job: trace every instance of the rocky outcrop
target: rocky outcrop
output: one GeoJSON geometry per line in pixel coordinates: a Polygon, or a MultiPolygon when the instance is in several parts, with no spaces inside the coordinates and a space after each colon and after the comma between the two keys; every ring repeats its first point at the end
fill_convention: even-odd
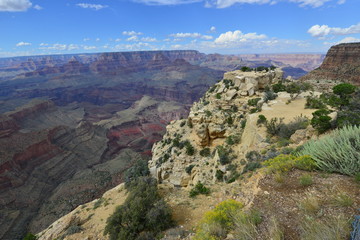
{"type": "Polygon", "coordinates": [[[265,140],[265,136],[261,135],[257,137],[256,129],[256,116],[249,115],[250,109],[254,107],[248,106],[248,100],[262,96],[260,90],[272,84],[282,80],[282,70],[260,73],[235,71],[223,74],[225,79],[214,85],[198,102],[194,103],[186,120],[175,121],[166,127],[166,135],[164,135],[163,140],[155,144],[152,149],[153,155],[152,159],[149,163],[149,167],[153,175],[161,182],[170,183],[176,186],[180,186],[184,187],[195,184],[199,181],[205,183],[212,184],[216,182],[216,175],[221,171],[224,175],[229,174],[224,165],[228,163],[236,156],[241,159],[249,149],[254,149],[265,140]],[[250,118],[254,118],[255,120],[251,120],[252,124],[248,124],[244,130],[246,119],[250,122],[250,118]],[[233,144],[239,144],[240,141],[242,146],[237,149],[232,147],[233,144]]]}
{"type": "Polygon", "coordinates": [[[324,61],[319,68],[315,69],[305,76],[300,79],[304,81],[309,81],[320,86],[324,90],[329,83],[339,81],[348,82],[360,86],[360,43],[346,43],[332,46],[329,50],[324,61]]]}

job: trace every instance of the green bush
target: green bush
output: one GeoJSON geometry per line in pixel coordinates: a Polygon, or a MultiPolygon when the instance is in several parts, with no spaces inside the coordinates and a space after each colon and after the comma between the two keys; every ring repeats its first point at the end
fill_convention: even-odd
{"type": "Polygon", "coordinates": [[[148,176],[150,172],[148,166],[147,160],[143,159],[138,159],[134,164],[133,166],[126,170],[124,175],[125,177],[125,182],[126,186],[132,181],[136,180],[138,178],[144,176],[148,176]]]}
{"type": "Polygon", "coordinates": [[[354,85],[347,83],[342,83],[333,87],[333,93],[342,97],[349,95],[355,92],[356,88],[354,85]]]}
{"type": "Polygon", "coordinates": [[[218,181],[223,181],[224,177],[224,174],[221,170],[217,169],[216,172],[215,176],[218,181]]]}
{"type": "Polygon", "coordinates": [[[189,195],[191,196],[189,197],[194,197],[200,194],[207,195],[210,193],[210,189],[206,187],[200,182],[198,182],[192,190],[191,188],[189,195]]]}
{"type": "Polygon", "coordinates": [[[222,146],[217,146],[216,150],[217,150],[219,156],[219,160],[221,165],[225,165],[231,162],[232,161],[232,157],[231,154],[232,150],[230,149],[225,148],[222,146]]]}
{"type": "Polygon", "coordinates": [[[169,208],[159,194],[157,188],[156,180],[148,177],[142,177],[131,183],[129,187],[129,193],[123,205],[117,207],[115,211],[107,220],[106,226],[104,231],[104,235],[109,235],[109,240],[135,240],[141,233],[148,232],[153,233],[154,235],[159,233],[172,225],[171,213],[169,208]]]}
{"type": "Polygon", "coordinates": [[[301,115],[296,117],[295,116],[294,120],[287,124],[279,124],[279,129],[277,135],[281,138],[289,139],[296,131],[302,129],[306,129],[309,124],[309,119],[301,115]]]}
{"type": "Polygon", "coordinates": [[[228,136],[225,141],[227,143],[225,144],[231,145],[238,144],[240,141],[240,137],[238,136],[230,135],[232,136],[228,136]]]}
{"type": "Polygon", "coordinates": [[[249,107],[250,106],[255,106],[253,107],[257,106],[257,103],[262,99],[260,98],[252,98],[254,99],[249,99],[248,102],[249,107]]]}
{"type": "Polygon", "coordinates": [[[244,66],[239,69],[244,72],[249,72],[253,70],[254,69],[246,66],[244,66]]]}
{"type": "Polygon", "coordinates": [[[274,84],[273,83],[272,88],[275,93],[282,92],[286,90],[286,86],[280,82],[281,83],[274,84]]]}
{"type": "Polygon", "coordinates": [[[307,98],[306,96],[306,101],[305,108],[312,109],[324,109],[326,108],[326,104],[322,101],[322,99],[312,96],[308,96],[307,98]]]}
{"type": "Polygon", "coordinates": [[[331,121],[331,117],[330,117],[327,115],[331,112],[330,111],[325,109],[321,109],[312,113],[313,117],[311,120],[311,125],[317,130],[319,134],[325,133],[327,131],[332,128],[331,121]]]}
{"type": "Polygon", "coordinates": [[[37,240],[38,239],[37,236],[31,233],[27,233],[23,239],[24,240],[37,240]]]}
{"type": "Polygon", "coordinates": [[[245,120],[241,120],[240,125],[240,126],[243,130],[246,126],[246,120],[244,119],[245,120]]]}
{"type": "Polygon", "coordinates": [[[200,150],[199,154],[201,155],[199,156],[206,157],[210,156],[210,149],[209,148],[205,148],[201,150],[200,150]]]}
{"type": "Polygon", "coordinates": [[[304,174],[299,177],[299,181],[300,185],[306,187],[304,186],[309,186],[313,184],[313,180],[311,175],[307,174],[304,174]]]}
{"type": "Polygon", "coordinates": [[[192,121],[188,119],[187,121],[187,125],[189,128],[193,128],[193,126],[192,121]]]}
{"type": "Polygon", "coordinates": [[[258,116],[257,125],[263,124],[267,122],[267,120],[265,116],[261,114],[261,115],[258,116]]]}
{"type": "Polygon", "coordinates": [[[271,135],[272,136],[278,135],[281,129],[284,124],[283,122],[283,118],[273,118],[269,120],[271,121],[267,121],[265,125],[266,129],[267,129],[267,133],[271,135]]]}
{"type": "Polygon", "coordinates": [[[186,154],[190,156],[191,156],[195,154],[195,149],[191,144],[189,141],[185,141],[186,154]]]}
{"type": "Polygon", "coordinates": [[[230,125],[234,124],[233,123],[233,119],[230,115],[226,120],[226,123],[230,125]]]}
{"type": "Polygon", "coordinates": [[[185,168],[185,172],[188,174],[191,174],[192,169],[196,166],[192,164],[190,165],[185,168]]]}
{"type": "Polygon", "coordinates": [[[263,98],[264,102],[266,102],[267,104],[268,101],[276,99],[278,95],[273,91],[270,90],[266,90],[264,93],[263,98]]]}
{"type": "Polygon", "coordinates": [[[303,150],[300,151],[299,155],[310,155],[315,161],[317,166],[322,170],[328,172],[336,172],[348,175],[354,175],[360,171],[360,127],[356,126],[347,126],[343,128],[335,130],[332,134],[324,136],[316,141],[310,141],[305,144],[303,150]]]}
{"type": "Polygon", "coordinates": [[[221,99],[221,93],[217,93],[216,95],[216,99],[221,99]]]}

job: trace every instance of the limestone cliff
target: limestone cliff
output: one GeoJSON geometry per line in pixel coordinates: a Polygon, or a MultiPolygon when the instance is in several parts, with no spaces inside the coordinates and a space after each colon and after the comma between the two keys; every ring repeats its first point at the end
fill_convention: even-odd
{"type": "Polygon", "coordinates": [[[329,84],[329,83],[338,81],[349,82],[356,85],[360,85],[360,43],[345,43],[343,44],[335,45],[330,48],[326,56],[324,61],[319,68],[312,71],[301,79],[303,80],[312,82],[319,85],[325,85],[321,88],[326,88],[329,84]]]}

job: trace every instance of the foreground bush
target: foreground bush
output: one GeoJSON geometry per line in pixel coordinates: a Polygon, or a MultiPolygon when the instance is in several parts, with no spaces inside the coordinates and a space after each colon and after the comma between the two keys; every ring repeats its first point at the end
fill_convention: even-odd
{"type": "Polygon", "coordinates": [[[292,155],[287,155],[281,154],[276,157],[265,161],[264,160],[263,165],[267,167],[269,171],[274,173],[279,172],[277,173],[287,172],[293,169],[294,168],[298,168],[298,169],[310,171],[315,169],[316,165],[314,161],[310,156],[306,155],[297,157],[292,155]]]}
{"type": "Polygon", "coordinates": [[[197,240],[215,240],[224,238],[227,234],[234,226],[234,220],[233,216],[245,206],[241,203],[231,199],[229,199],[217,205],[215,209],[206,213],[204,217],[198,227],[194,239],[197,240]]]}
{"type": "Polygon", "coordinates": [[[104,235],[109,235],[109,240],[132,240],[145,235],[149,237],[148,239],[154,239],[159,232],[164,230],[172,225],[170,209],[162,199],[157,191],[157,184],[155,179],[147,177],[141,177],[136,180],[131,182],[128,188],[129,192],[128,196],[123,205],[117,207],[114,213],[107,219],[107,223],[104,231],[104,235]]]}
{"type": "Polygon", "coordinates": [[[303,150],[299,151],[299,155],[310,155],[315,162],[318,168],[324,171],[331,172],[336,172],[348,175],[354,175],[360,171],[360,127],[354,126],[347,126],[343,128],[336,130],[330,135],[325,136],[320,139],[316,141],[310,141],[305,144],[303,150]]]}

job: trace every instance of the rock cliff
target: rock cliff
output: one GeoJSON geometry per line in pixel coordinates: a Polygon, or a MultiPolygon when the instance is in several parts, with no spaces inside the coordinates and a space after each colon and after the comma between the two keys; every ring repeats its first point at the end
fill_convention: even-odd
{"type": "Polygon", "coordinates": [[[324,61],[319,68],[312,71],[301,79],[306,81],[310,81],[314,83],[325,84],[338,81],[349,82],[356,85],[360,85],[360,43],[346,43],[332,46],[329,50],[324,61]]]}

